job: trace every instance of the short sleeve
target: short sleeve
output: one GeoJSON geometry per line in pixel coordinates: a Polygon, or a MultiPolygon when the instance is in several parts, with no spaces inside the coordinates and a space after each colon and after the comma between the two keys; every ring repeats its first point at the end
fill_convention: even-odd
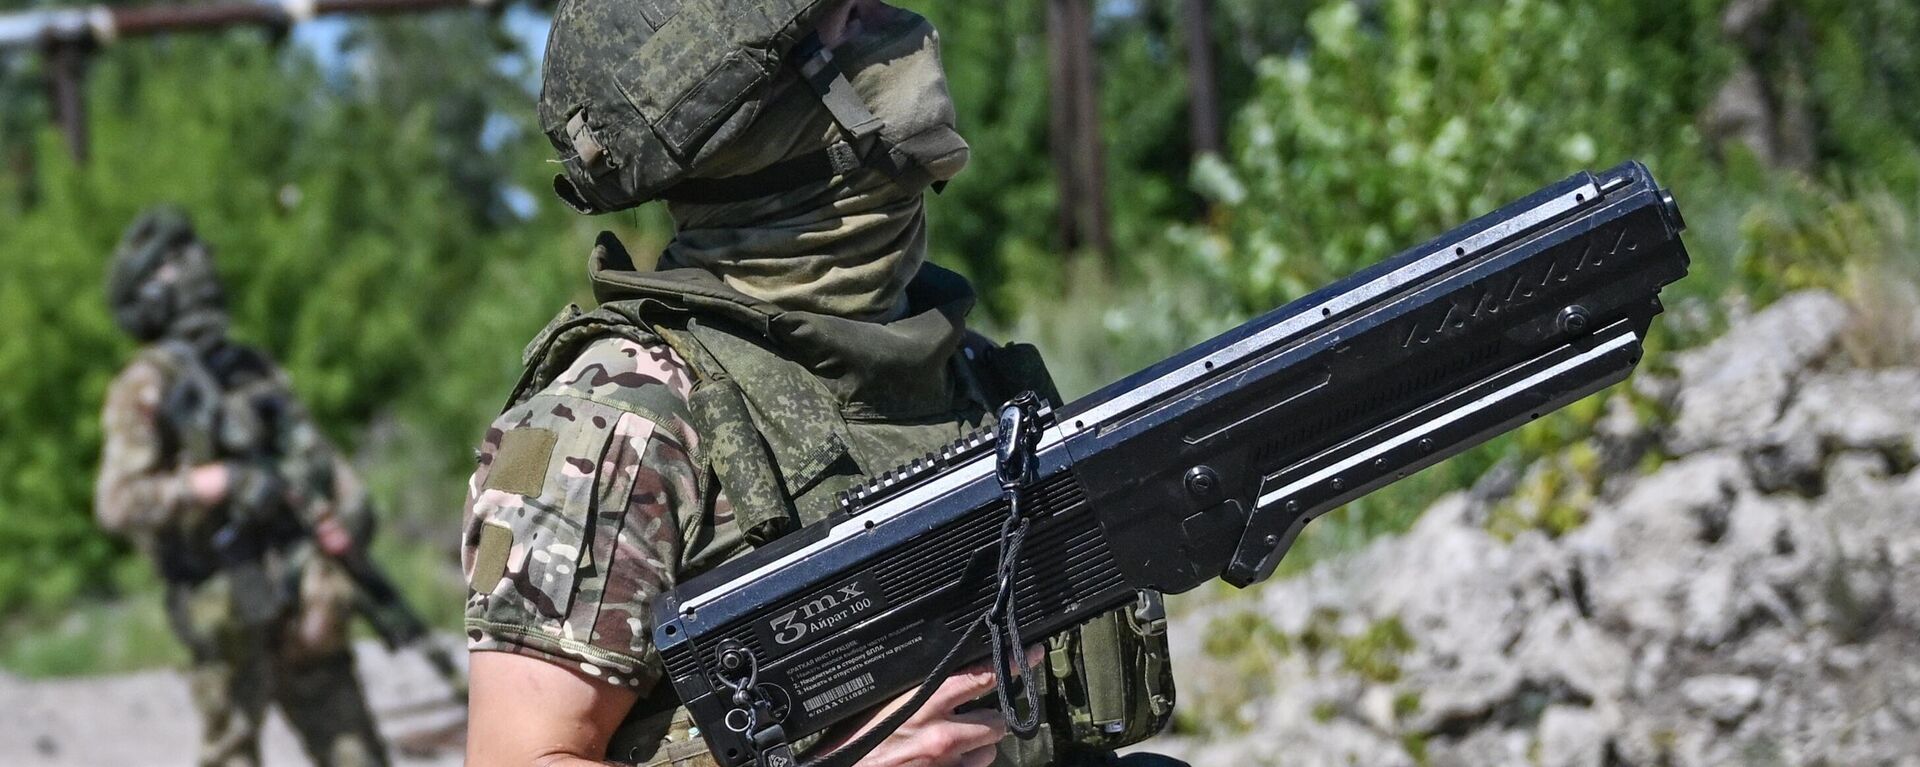
{"type": "Polygon", "coordinates": [[[650,610],[657,597],[673,586],[682,546],[676,515],[701,508],[699,474],[686,446],[691,435],[683,420],[686,380],[677,360],[659,350],[623,340],[599,342],[588,348],[552,386],[503,414],[488,430],[470,487],[461,549],[470,590],[464,618],[471,649],[533,655],[645,693],[662,674],[651,640],[650,610]]]}
{"type": "Polygon", "coordinates": [[[144,358],[124,370],[110,385],[102,418],[105,441],[95,491],[95,517],[106,530],[131,534],[165,525],[192,507],[185,477],[185,468],[170,464],[158,411],[169,381],[166,371],[144,358]]]}

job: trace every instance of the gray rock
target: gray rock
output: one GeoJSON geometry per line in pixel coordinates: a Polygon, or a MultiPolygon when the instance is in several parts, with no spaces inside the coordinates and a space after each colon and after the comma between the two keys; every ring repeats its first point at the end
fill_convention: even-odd
{"type": "Polygon", "coordinates": [[[1717,646],[1730,637],[1741,615],[1740,604],[1735,598],[1736,574],[1732,563],[1718,562],[1714,566],[1699,573],[1683,587],[1685,620],[1683,634],[1689,639],[1706,646],[1717,646]]]}
{"type": "Polygon", "coordinates": [[[1762,687],[1760,681],[1751,677],[1727,675],[1710,675],[1687,680],[1682,687],[1681,694],[1690,706],[1721,724],[1735,724],[1759,703],[1762,687]]]}
{"type": "Polygon", "coordinates": [[[1609,476],[1627,471],[1636,465],[1657,440],[1658,434],[1640,419],[1630,398],[1621,392],[1607,398],[1605,414],[1594,424],[1594,439],[1601,458],[1600,472],[1609,476]]]}
{"type": "Polygon", "coordinates": [[[1543,767],[1602,767],[1609,745],[1614,736],[1613,728],[1601,714],[1590,708],[1556,705],[1548,708],[1542,715],[1539,726],[1539,764],[1543,767]]]}
{"type": "Polygon", "coordinates": [[[1806,382],[1778,422],[1777,429],[1788,433],[1816,437],[1823,444],[1841,449],[1910,452],[1916,432],[1920,429],[1920,369],[1893,369],[1873,371],[1849,371],[1816,377],[1806,382]]]}
{"type": "Polygon", "coordinates": [[[1488,765],[1522,765],[1530,763],[1529,754],[1534,741],[1527,733],[1505,729],[1487,728],[1478,730],[1458,741],[1441,741],[1430,744],[1428,748],[1428,764],[1432,767],[1484,767],[1488,765]]]}
{"type": "Polygon", "coordinates": [[[1821,435],[1810,429],[1776,425],[1751,448],[1746,457],[1755,486],[1763,492],[1793,492],[1810,495],[1817,491],[1824,466],[1826,451],[1821,435]]]}
{"type": "Polygon", "coordinates": [[[1680,375],[1680,390],[1675,400],[1679,415],[1667,439],[1672,452],[1683,454],[1718,446],[1744,447],[1760,442],[1788,402],[1798,377],[1834,348],[1852,313],[1839,298],[1823,291],[1805,291],[1784,297],[1707,347],[1674,356],[1680,375]]]}
{"type": "MultiPolygon", "coordinates": [[[[1408,532],[1234,599],[1289,634],[1325,625],[1350,639],[1391,618],[1404,627],[1412,646],[1389,653],[1398,677],[1389,683],[1361,678],[1337,651],[1283,657],[1252,711],[1253,731],[1201,740],[1199,765],[1274,762],[1271,744],[1286,743],[1286,764],[1406,764],[1413,743],[1429,765],[1543,764],[1726,765],[1900,764],[1920,749],[1920,615],[1920,478],[1913,444],[1920,438],[1920,366],[1860,372],[1836,368],[1852,358],[1833,353],[1849,312],[1830,295],[1805,292],[1751,316],[1720,342],[1682,356],[1673,379],[1637,387],[1670,391],[1682,422],[1663,437],[1671,459],[1649,475],[1604,475],[1585,524],[1555,540],[1529,531],[1506,543],[1485,531],[1489,501],[1508,495],[1519,472],[1510,469],[1434,504],[1408,532]]],[[[1212,689],[1186,681],[1223,679],[1244,686],[1232,663],[1177,658],[1185,700],[1206,699],[1212,689]]],[[[1638,438],[1624,406],[1614,405],[1597,429],[1602,452],[1638,438]]]]}

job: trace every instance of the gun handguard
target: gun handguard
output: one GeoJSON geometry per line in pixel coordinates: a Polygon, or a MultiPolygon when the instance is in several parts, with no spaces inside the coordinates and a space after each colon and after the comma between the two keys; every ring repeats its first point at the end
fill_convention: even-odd
{"type": "MultiPolygon", "coordinates": [[[[1601,174],[1581,173],[1126,378],[1041,419],[1023,502],[1030,529],[1012,575],[1013,616],[1029,637],[1046,637],[1134,599],[1136,588],[1182,593],[1217,577],[1241,587],[1267,579],[1307,522],[1338,506],[1624,379],[1637,364],[1663,287],[1686,274],[1680,209],[1641,164],[1629,163],[1601,174]]],[[[734,767],[767,753],[791,761],[791,749],[767,750],[771,733],[780,744],[816,733],[922,683],[929,669],[980,660],[990,653],[979,623],[1000,594],[992,567],[1008,508],[990,431],[976,434],[843,495],[838,513],[677,587],[656,606],[654,636],[670,678],[722,766],[734,767]]]]}

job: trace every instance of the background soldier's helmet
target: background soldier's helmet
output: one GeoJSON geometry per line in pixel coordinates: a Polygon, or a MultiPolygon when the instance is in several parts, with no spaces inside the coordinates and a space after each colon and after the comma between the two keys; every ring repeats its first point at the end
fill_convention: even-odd
{"type": "Polygon", "coordinates": [[[143,342],[180,332],[197,319],[224,315],[224,292],[206,246],[199,240],[186,214],[175,207],[161,206],[142,212],[127,229],[112,256],[107,283],[107,297],[115,322],[125,331],[143,342]]]}

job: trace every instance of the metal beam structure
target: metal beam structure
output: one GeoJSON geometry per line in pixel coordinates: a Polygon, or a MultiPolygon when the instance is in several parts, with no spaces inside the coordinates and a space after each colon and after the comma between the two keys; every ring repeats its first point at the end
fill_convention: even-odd
{"type": "Polygon", "coordinates": [[[92,6],[38,10],[0,15],[0,51],[31,49],[40,51],[46,56],[48,93],[53,112],[75,158],[83,163],[87,156],[87,130],[84,82],[87,60],[94,51],[122,40],[177,34],[198,34],[239,27],[252,27],[282,33],[296,24],[322,16],[374,16],[415,14],[455,8],[495,9],[500,0],[264,0],[257,2],[214,3],[174,6],[92,6]]]}

